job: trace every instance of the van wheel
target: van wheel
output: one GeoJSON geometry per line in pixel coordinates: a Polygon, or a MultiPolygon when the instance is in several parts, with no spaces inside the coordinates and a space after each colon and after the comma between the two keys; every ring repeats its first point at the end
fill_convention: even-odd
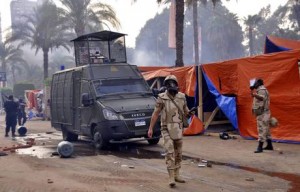
{"type": "Polygon", "coordinates": [[[78,135],[76,134],[74,134],[70,132],[64,127],[62,127],[61,131],[62,129],[62,133],[63,139],[65,141],[73,142],[71,141],[78,141],[78,135]]]}
{"type": "Polygon", "coordinates": [[[151,139],[147,140],[150,145],[155,145],[159,143],[160,139],[161,138],[154,138],[156,139],[151,139]]]}
{"type": "Polygon", "coordinates": [[[108,142],[104,139],[102,133],[101,135],[101,131],[99,127],[98,129],[96,126],[93,136],[93,144],[95,148],[99,150],[104,149],[107,147],[108,142]]]}

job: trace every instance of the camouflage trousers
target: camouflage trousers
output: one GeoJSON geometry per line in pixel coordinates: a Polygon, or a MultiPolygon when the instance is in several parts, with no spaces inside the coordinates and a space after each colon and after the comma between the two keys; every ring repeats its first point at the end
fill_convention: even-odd
{"type": "Polygon", "coordinates": [[[267,139],[271,139],[270,126],[269,127],[270,116],[270,112],[268,111],[266,112],[263,113],[263,114],[256,117],[257,122],[258,136],[258,141],[262,142],[266,142],[267,139]]]}
{"type": "Polygon", "coordinates": [[[178,140],[173,140],[171,139],[168,131],[164,129],[161,131],[163,139],[163,144],[166,151],[165,161],[167,166],[167,169],[174,169],[179,168],[181,167],[182,155],[182,146],[183,142],[182,139],[178,140]]]}

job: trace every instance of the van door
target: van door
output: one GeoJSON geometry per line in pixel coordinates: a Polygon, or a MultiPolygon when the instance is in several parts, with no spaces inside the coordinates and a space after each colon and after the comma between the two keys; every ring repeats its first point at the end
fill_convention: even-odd
{"type": "Polygon", "coordinates": [[[73,102],[73,121],[74,131],[78,133],[80,132],[81,114],[81,109],[80,111],[81,103],[81,71],[74,71],[73,74],[73,94],[72,98],[73,102]]]}

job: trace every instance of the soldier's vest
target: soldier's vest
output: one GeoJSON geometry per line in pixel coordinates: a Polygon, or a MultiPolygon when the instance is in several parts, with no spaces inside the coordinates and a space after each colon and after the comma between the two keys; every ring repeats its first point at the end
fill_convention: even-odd
{"type": "Polygon", "coordinates": [[[253,113],[257,116],[262,115],[264,112],[269,111],[270,101],[269,94],[267,90],[264,86],[262,86],[258,88],[257,93],[260,95],[264,95],[265,99],[263,100],[262,101],[256,98],[254,98],[253,103],[252,109],[253,113]]]}
{"type": "MultiPolygon", "coordinates": [[[[169,97],[166,92],[159,94],[159,96],[163,102],[163,106],[164,106],[161,112],[161,128],[164,130],[168,130],[170,136],[173,140],[180,139],[182,138],[183,120],[178,108],[177,107],[169,97]]],[[[183,93],[179,92],[174,98],[174,102],[183,110],[183,108],[185,104],[185,96],[183,93]]]]}

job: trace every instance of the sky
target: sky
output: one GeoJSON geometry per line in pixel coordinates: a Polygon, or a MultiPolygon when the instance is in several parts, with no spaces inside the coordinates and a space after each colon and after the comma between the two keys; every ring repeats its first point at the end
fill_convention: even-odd
{"type": "MultiPolygon", "coordinates": [[[[136,3],[132,3],[134,0],[101,0],[101,2],[111,5],[114,9],[119,19],[121,24],[121,28],[117,30],[115,29],[110,29],[113,31],[118,31],[127,34],[126,43],[128,47],[135,47],[135,39],[139,33],[140,29],[144,26],[147,21],[155,16],[156,14],[161,12],[164,6],[156,4],[156,0],[137,0],[136,3]]],[[[287,0],[232,0],[228,2],[226,0],[222,0],[223,4],[232,12],[237,14],[240,19],[249,15],[257,14],[261,8],[271,4],[271,11],[275,11],[278,6],[286,4],[287,0]]],[[[0,0],[0,7],[1,19],[2,31],[10,26],[10,4],[11,0],[0,0]]]]}

